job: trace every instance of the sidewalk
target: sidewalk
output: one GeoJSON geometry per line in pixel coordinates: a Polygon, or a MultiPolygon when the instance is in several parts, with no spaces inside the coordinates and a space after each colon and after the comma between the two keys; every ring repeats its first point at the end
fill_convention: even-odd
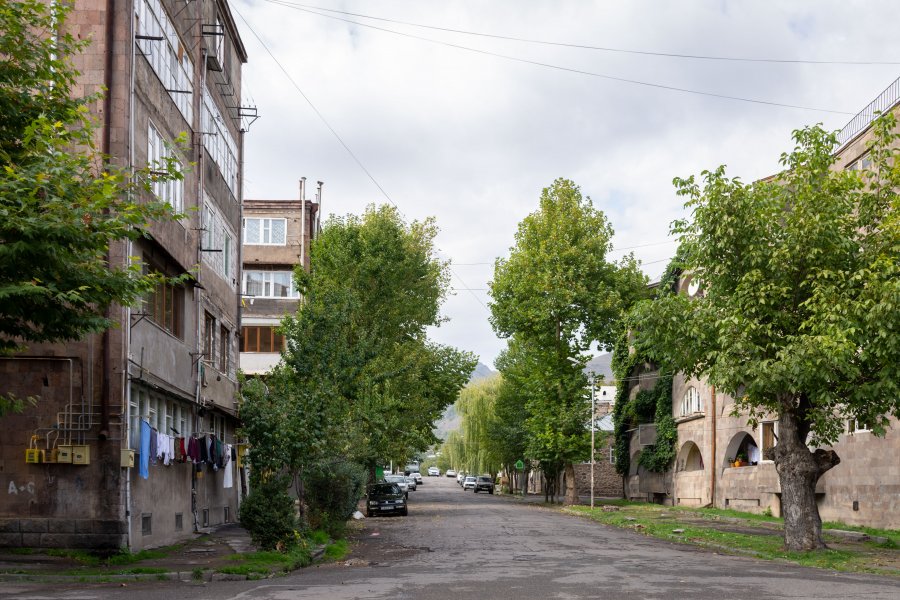
{"type": "Polygon", "coordinates": [[[170,580],[193,581],[243,580],[251,577],[252,573],[221,573],[220,569],[231,570],[240,563],[234,559],[236,555],[256,551],[247,531],[238,524],[228,524],[196,534],[188,541],[167,547],[152,549],[133,554],[114,555],[105,561],[84,551],[72,550],[21,549],[0,548],[0,581],[100,581],[170,580]]]}

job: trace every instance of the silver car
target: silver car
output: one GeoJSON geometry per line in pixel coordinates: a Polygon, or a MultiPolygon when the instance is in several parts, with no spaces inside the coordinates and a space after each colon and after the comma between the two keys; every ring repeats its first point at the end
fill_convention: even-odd
{"type": "Polygon", "coordinates": [[[402,475],[391,475],[389,474],[384,476],[384,481],[387,483],[396,483],[400,487],[402,492],[404,493],[404,497],[408,499],[409,485],[406,477],[402,475]]]}

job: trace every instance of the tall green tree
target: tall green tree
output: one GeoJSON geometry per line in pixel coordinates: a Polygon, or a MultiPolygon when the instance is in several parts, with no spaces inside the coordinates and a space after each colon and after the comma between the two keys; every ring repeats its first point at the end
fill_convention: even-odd
{"type": "Polygon", "coordinates": [[[586,426],[590,419],[586,393],[587,380],[582,371],[588,351],[595,345],[611,346],[622,314],[644,292],[646,281],[632,256],[617,263],[608,260],[613,230],[605,215],[594,207],[573,182],[559,178],[541,193],[539,209],[520,222],[509,258],[497,259],[491,290],[491,321],[496,332],[503,337],[515,336],[530,361],[538,365],[530,385],[528,429],[531,435],[531,448],[553,488],[562,467],[566,468],[570,485],[570,502],[574,494],[574,472],[571,462],[585,458],[587,445],[586,426]]]}
{"type": "MultiPolygon", "coordinates": [[[[56,342],[77,339],[112,326],[106,310],[114,303],[130,305],[159,282],[157,276],[142,273],[140,265],[111,264],[107,257],[110,244],[141,237],[153,220],[173,218],[170,206],[156,201],[148,190],[151,177],[166,179],[182,177],[173,160],[153,167],[153,174],[148,170],[133,171],[113,166],[96,146],[96,126],[88,109],[100,95],[78,96],[73,91],[79,74],[72,64],[72,57],[84,50],[89,41],[77,40],[63,29],[71,7],[68,3],[24,0],[0,2],[0,354],[14,352],[30,342],[56,342]]],[[[9,406],[9,397],[0,409],[9,406]]]]}
{"type": "Polygon", "coordinates": [[[495,405],[502,383],[502,378],[496,375],[491,377],[471,382],[462,390],[455,404],[458,413],[461,417],[460,434],[463,455],[457,464],[470,473],[479,474],[490,473],[493,477],[501,468],[498,439],[493,436],[496,418],[495,405]]]}
{"type": "MultiPolygon", "coordinates": [[[[280,438],[267,430],[268,423],[277,428],[306,428],[307,432],[287,431],[284,436],[297,441],[297,453],[283,458],[294,472],[320,457],[341,456],[367,466],[374,477],[375,467],[391,460],[400,464],[438,442],[432,431],[434,422],[455,399],[476,364],[473,355],[428,341],[426,328],[440,324],[439,308],[448,288],[448,265],[435,257],[433,240],[438,231],[432,219],[407,225],[394,208],[371,207],[362,215],[331,219],[311,247],[311,272],[296,272],[303,299],[295,316],[286,319],[283,326],[288,345],[269,396],[278,395],[276,399],[264,398],[259,413],[265,419],[249,442],[274,442],[280,438]],[[305,414],[292,419],[269,415],[271,406],[305,414]]],[[[258,409],[254,405],[241,412],[245,419],[258,409]]]]}
{"type": "Polygon", "coordinates": [[[702,284],[700,297],[668,296],[639,306],[633,318],[636,350],[661,359],[691,375],[703,376],[736,399],[735,409],[749,415],[750,422],[772,414],[779,420],[779,438],[772,454],[781,483],[785,546],[793,551],[824,548],[815,493],[817,479],[840,462],[836,451],[826,448],[836,441],[850,419],[869,424],[878,435],[889,426],[888,416],[900,417],[900,200],[900,163],[893,115],[876,120],[870,151],[872,167],[861,172],[835,169],[835,137],[816,126],[794,132],[795,149],[780,158],[785,170],[773,179],[748,184],[726,177],[723,166],[703,174],[702,184],[691,178],[674,180],[679,194],[685,198],[692,217],[674,223],[673,231],[681,236],[685,269],[702,284]]]}

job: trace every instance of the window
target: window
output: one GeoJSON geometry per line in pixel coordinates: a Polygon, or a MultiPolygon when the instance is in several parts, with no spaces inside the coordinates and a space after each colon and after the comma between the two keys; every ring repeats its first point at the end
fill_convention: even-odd
{"type": "Polygon", "coordinates": [[[202,259],[204,263],[211,267],[213,271],[231,285],[235,285],[236,244],[234,243],[235,237],[224,218],[207,197],[203,207],[202,220],[203,237],[202,242],[202,259]]]}
{"type": "Polygon", "coordinates": [[[852,419],[848,421],[848,433],[852,434],[855,433],[872,432],[872,427],[870,423],[856,419],[852,419]]]}
{"type": "Polygon", "coordinates": [[[141,518],[141,531],[142,535],[152,535],[152,513],[142,513],[141,518]]]}
{"type": "Polygon", "coordinates": [[[213,315],[208,312],[205,312],[203,346],[203,354],[208,362],[214,361],[215,327],[215,319],[213,315]]]}
{"type": "Polygon", "coordinates": [[[135,4],[136,34],[146,39],[135,39],[138,53],[146,58],[154,72],[188,124],[193,123],[193,66],[188,48],[181,40],[174,25],[164,9],[160,0],[139,0],[135,4]],[[163,38],[162,40],[146,38],[163,38]]]}
{"type": "Polygon", "coordinates": [[[159,201],[169,203],[175,212],[182,212],[184,208],[184,181],[176,179],[164,180],[160,178],[166,176],[166,158],[176,158],[176,169],[181,172],[181,165],[176,156],[156,128],[150,123],[148,127],[148,157],[147,161],[151,176],[151,188],[153,193],[159,201]]]}
{"type": "Polygon", "coordinates": [[[246,218],[244,221],[244,243],[248,245],[286,245],[286,219],[280,218],[246,218]]]}
{"type": "Polygon", "coordinates": [[[765,421],[760,423],[760,439],[762,443],[761,452],[761,458],[766,461],[766,451],[777,446],[777,423],[773,421],[765,421]]]}
{"type": "Polygon", "coordinates": [[[202,102],[201,127],[203,143],[232,193],[237,194],[238,177],[237,146],[227,126],[226,122],[205,85],[204,85],[202,102]]]}
{"type": "Polygon", "coordinates": [[[692,386],[685,393],[682,400],[680,416],[685,416],[697,413],[702,412],[702,407],[699,393],[696,388],[692,386]]]}
{"type": "Polygon", "coordinates": [[[273,271],[245,270],[243,280],[243,294],[248,296],[268,298],[299,298],[299,293],[295,288],[293,281],[293,273],[289,271],[273,271]]]}
{"type": "Polygon", "coordinates": [[[283,351],[285,343],[284,336],[276,332],[276,326],[246,326],[242,328],[242,352],[254,352],[275,353],[283,351]]]}
{"type": "Polygon", "coordinates": [[[220,328],[220,337],[219,341],[220,345],[219,352],[219,371],[225,374],[228,374],[229,364],[230,336],[230,332],[226,327],[222,326],[220,328]]]}
{"type": "MultiPolygon", "coordinates": [[[[143,298],[142,311],[147,318],[165,330],[179,338],[183,337],[184,288],[166,281],[160,281],[148,295],[143,298]]],[[[144,266],[145,273],[155,273],[164,275],[163,270],[154,264],[145,255],[144,266]]]]}
{"type": "Polygon", "coordinates": [[[175,531],[179,531],[183,530],[183,513],[176,513],[175,516],[175,531]]]}

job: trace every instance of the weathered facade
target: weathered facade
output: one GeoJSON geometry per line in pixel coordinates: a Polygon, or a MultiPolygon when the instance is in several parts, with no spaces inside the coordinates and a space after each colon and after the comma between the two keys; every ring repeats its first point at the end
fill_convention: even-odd
{"type": "Polygon", "coordinates": [[[305,199],[305,181],[302,181],[300,200],[244,200],[243,273],[242,286],[243,302],[241,346],[241,363],[243,371],[249,375],[258,375],[267,372],[278,363],[285,339],[276,330],[284,316],[296,312],[300,296],[294,282],[294,270],[300,265],[309,270],[309,247],[318,229],[318,200],[321,194],[321,182],[316,195],[316,202],[305,199]]]}
{"type": "Polygon", "coordinates": [[[149,269],[172,276],[192,272],[194,277],[182,285],[162,284],[138,306],[111,308],[111,316],[118,325],[107,332],[68,344],[32,345],[20,355],[0,359],[0,392],[39,398],[36,407],[0,420],[0,483],[5,499],[0,505],[0,545],[37,547],[142,548],[171,544],[198,529],[236,519],[242,477],[233,460],[222,464],[157,460],[142,447],[141,432],[148,424],[156,441],[172,438],[219,441],[223,451],[235,442],[240,296],[241,159],[243,130],[240,103],[241,69],[247,57],[226,0],[204,0],[188,3],[165,0],[76,0],[66,26],[76,36],[93,42],[75,61],[81,72],[79,94],[108,89],[107,97],[96,106],[101,148],[117,165],[143,167],[170,155],[183,166],[184,180],[153,184],[153,192],[186,216],[180,220],[152,224],[150,237],[110,248],[111,263],[121,265],[135,256],[149,269]],[[146,479],[138,474],[142,460],[149,462],[146,479]],[[38,450],[26,462],[27,448],[38,450]]]}
{"type": "MultiPolygon", "coordinates": [[[[774,463],[763,458],[767,449],[777,443],[778,423],[774,418],[764,419],[755,427],[748,427],[746,414],[732,415],[734,399],[718,392],[705,381],[676,375],[673,382],[672,395],[673,416],[677,424],[678,450],[673,470],[665,473],[647,472],[636,463],[643,445],[636,431],[630,438],[631,471],[626,479],[627,497],[685,506],[713,506],[753,512],[771,511],[774,515],[781,515],[781,490],[774,463]]],[[[821,477],[815,489],[821,520],[900,530],[900,422],[891,418],[891,426],[884,437],[877,437],[863,424],[848,421],[844,432],[833,447],[842,462],[821,477]]],[[[848,124],[840,134],[836,168],[858,168],[866,161],[867,143],[871,138],[870,126],[876,111],[899,110],[900,82],[899,78],[877,99],[848,124]]],[[[658,371],[639,366],[639,372],[633,373],[630,394],[631,399],[642,389],[650,389],[655,382],[658,371]]],[[[693,291],[688,278],[682,278],[679,292],[689,294],[693,291]]]]}

